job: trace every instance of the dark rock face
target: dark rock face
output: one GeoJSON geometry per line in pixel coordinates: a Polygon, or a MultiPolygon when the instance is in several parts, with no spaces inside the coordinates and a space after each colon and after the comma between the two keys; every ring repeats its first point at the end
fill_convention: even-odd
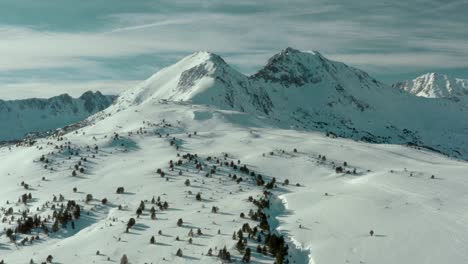
{"type": "Polygon", "coordinates": [[[84,106],[87,112],[89,113],[93,113],[104,110],[106,108],[116,99],[116,96],[107,96],[103,95],[98,90],[94,93],[90,91],[88,91],[79,97],[79,99],[84,101],[84,106]]]}
{"type": "Polygon", "coordinates": [[[208,72],[205,66],[206,65],[200,64],[182,73],[177,86],[177,89],[181,91],[185,91],[189,90],[194,86],[196,81],[202,78],[208,74],[208,72]]]}
{"type": "MultiPolygon", "coordinates": [[[[255,79],[262,79],[273,82],[278,82],[287,87],[294,86],[301,86],[307,83],[315,84],[321,82],[322,78],[313,71],[310,70],[309,66],[304,63],[306,61],[301,61],[301,52],[291,48],[287,48],[270,58],[266,66],[250,78],[255,79]]],[[[323,67],[329,67],[319,55],[323,67]]]]}

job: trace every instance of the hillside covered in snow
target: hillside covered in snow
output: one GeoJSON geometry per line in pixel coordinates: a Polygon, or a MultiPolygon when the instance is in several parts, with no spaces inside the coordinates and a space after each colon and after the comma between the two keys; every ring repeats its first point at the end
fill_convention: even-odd
{"type": "Polygon", "coordinates": [[[135,88],[123,93],[107,112],[115,112],[133,105],[144,105],[163,100],[167,101],[209,105],[221,109],[245,112],[264,117],[275,127],[327,132],[342,137],[377,143],[407,144],[430,148],[452,156],[468,158],[468,138],[465,132],[468,128],[468,110],[464,107],[446,100],[429,100],[425,98],[412,96],[402,91],[386,86],[362,71],[342,63],[329,60],[318,52],[302,52],[288,47],[272,57],[265,67],[252,76],[246,76],[238,72],[230,66],[219,56],[208,52],[199,52],[185,58],[179,62],[158,72],[135,88]]]}
{"type": "Polygon", "coordinates": [[[456,78],[443,74],[435,73],[427,73],[413,80],[409,80],[393,84],[393,87],[397,88],[415,95],[420,97],[437,98],[453,98],[460,99],[468,97],[468,80],[456,78]]]}
{"type": "Polygon", "coordinates": [[[317,52],[302,52],[289,48],[273,56],[265,67],[252,76],[246,76],[233,69],[219,56],[206,52],[198,52],[159,72],[136,87],[125,92],[111,106],[87,119],[83,124],[36,140],[0,147],[0,261],[7,263],[202,263],[287,263],[294,264],[350,263],[409,264],[467,263],[468,228],[467,162],[456,157],[467,158],[465,110],[454,102],[416,97],[378,82],[362,71],[327,59],[317,52]],[[450,155],[451,157],[414,145],[425,145],[450,155]]]}
{"type": "Polygon", "coordinates": [[[67,94],[61,95],[47,99],[35,99],[14,100],[8,101],[0,100],[0,122],[5,129],[0,129],[0,141],[8,141],[21,139],[26,135],[30,133],[35,134],[63,127],[83,120],[95,113],[104,109],[110,105],[115,100],[115,96],[107,96],[103,95],[99,92],[89,92],[85,93],[78,98],[73,98],[67,94]]]}

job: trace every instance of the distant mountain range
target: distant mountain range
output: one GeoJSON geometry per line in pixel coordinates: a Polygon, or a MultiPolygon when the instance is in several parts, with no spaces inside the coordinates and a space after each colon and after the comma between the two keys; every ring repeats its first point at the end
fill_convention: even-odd
{"type": "Polygon", "coordinates": [[[0,131],[0,140],[10,140],[19,138],[30,132],[38,132],[54,129],[80,121],[97,112],[107,109],[95,117],[100,118],[130,109],[135,106],[143,107],[162,102],[172,102],[205,105],[219,109],[248,113],[257,118],[258,123],[285,129],[308,130],[327,132],[338,136],[376,143],[408,144],[426,147],[453,156],[468,158],[468,117],[468,108],[453,101],[465,100],[467,81],[436,74],[428,74],[411,81],[402,82],[394,85],[395,89],[376,80],[363,71],[326,58],[318,52],[304,52],[291,48],[287,48],[270,58],[267,65],[251,76],[243,75],[230,66],[218,55],[208,52],[197,52],[158,72],[145,81],[121,94],[113,103],[115,97],[88,92],[76,99],[63,95],[49,99],[36,99],[13,101],[0,101],[0,121],[12,128],[0,131]],[[453,100],[433,100],[423,97],[448,98],[453,100]]]}
{"type": "Polygon", "coordinates": [[[434,73],[428,73],[418,77],[413,80],[409,80],[393,84],[393,87],[400,89],[420,97],[437,98],[450,98],[459,99],[468,98],[468,80],[464,79],[455,78],[444,74],[434,73]]]}
{"type": "Polygon", "coordinates": [[[47,99],[38,99],[10,100],[8,101],[0,100],[0,122],[5,129],[0,129],[0,141],[7,141],[16,140],[22,138],[29,133],[38,133],[66,126],[82,120],[97,112],[102,110],[109,106],[115,100],[116,96],[103,95],[99,92],[93,92],[89,91],[77,98],[72,98],[69,94],[64,94],[47,99]]]}

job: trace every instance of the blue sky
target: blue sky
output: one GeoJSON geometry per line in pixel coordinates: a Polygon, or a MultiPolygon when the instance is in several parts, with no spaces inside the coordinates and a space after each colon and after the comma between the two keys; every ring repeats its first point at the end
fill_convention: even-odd
{"type": "Polygon", "coordinates": [[[289,46],[304,50],[317,50],[330,59],[338,60],[365,70],[378,79],[388,83],[415,77],[426,72],[434,71],[451,74],[456,77],[468,78],[468,1],[444,0],[383,1],[367,0],[354,1],[340,0],[272,0],[264,1],[242,0],[231,1],[195,0],[162,0],[158,1],[140,0],[0,0],[0,98],[44,97],[66,92],[76,95],[88,89],[101,90],[107,93],[117,93],[148,77],[162,67],[172,64],[184,56],[199,50],[207,50],[219,54],[243,73],[250,74],[259,69],[272,55],[289,46]]]}

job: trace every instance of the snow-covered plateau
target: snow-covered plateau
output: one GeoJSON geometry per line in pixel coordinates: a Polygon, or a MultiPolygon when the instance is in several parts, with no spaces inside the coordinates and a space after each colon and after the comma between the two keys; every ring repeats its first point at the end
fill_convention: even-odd
{"type": "Polygon", "coordinates": [[[125,263],[125,258],[130,263],[218,263],[227,262],[320,264],[325,263],[431,264],[468,262],[468,162],[467,110],[456,102],[417,97],[380,83],[362,71],[327,59],[317,52],[302,52],[288,48],[271,58],[266,66],[255,75],[245,76],[237,72],[216,55],[206,52],[198,52],[160,71],[136,87],[125,92],[108,108],[92,116],[79,126],[59,131],[53,135],[0,148],[0,219],[0,259],[7,263],[43,263],[48,259],[54,263],[125,263]]]}

